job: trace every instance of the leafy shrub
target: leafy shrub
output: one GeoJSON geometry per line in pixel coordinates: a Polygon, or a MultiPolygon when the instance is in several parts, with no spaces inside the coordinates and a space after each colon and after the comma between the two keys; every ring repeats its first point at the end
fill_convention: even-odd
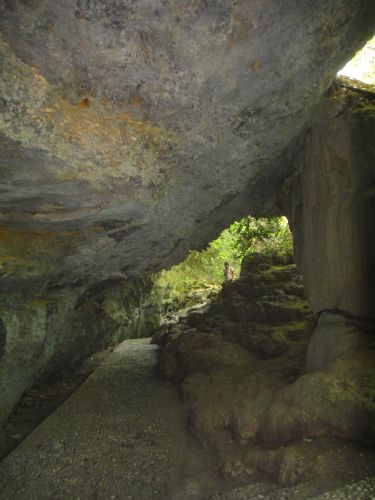
{"type": "Polygon", "coordinates": [[[186,260],[168,270],[160,272],[157,276],[155,282],[156,286],[161,289],[161,294],[172,304],[174,309],[191,305],[205,299],[209,294],[218,289],[223,281],[224,262],[230,262],[235,272],[235,276],[239,275],[242,259],[251,253],[272,253],[289,256],[292,252],[293,242],[286,217],[262,218],[258,219],[248,216],[240,221],[234,223],[227,229],[223,231],[217,239],[210,243],[204,251],[191,251],[186,260]]]}
{"type": "Polygon", "coordinates": [[[229,229],[233,236],[233,245],[235,257],[241,261],[247,254],[256,253],[273,253],[277,254],[288,255],[293,253],[293,242],[292,235],[289,229],[286,217],[277,217],[263,218],[255,219],[249,215],[240,221],[232,224],[229,229]]]}

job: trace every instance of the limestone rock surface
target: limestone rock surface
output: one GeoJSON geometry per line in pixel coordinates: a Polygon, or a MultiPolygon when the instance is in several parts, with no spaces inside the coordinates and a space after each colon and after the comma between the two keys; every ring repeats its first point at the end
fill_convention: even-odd
{"type": "MultiPolygon", "coordinates": [[[[274,214],[282,212],[277,193],[289,170],[295,142],[311,110],[326,89],[335,73],[372,34],[375,7],[372,0],[263,1],[145,0],[138,2],[127,0],[0,0],[0,287],[1,299],[0,342],[0,371],[3,419],[26,386],[61,360],[73,362],[116,334],[124,326],[122,313],[113,305],[110,314],[92,290],[108,286],[106,298],[117,293],[113,283],[158,270],[180,261],[189,249],[203,247],[228,223],[246,214],[274,214]]],[[[254,348],[264,355],[279,356],[286,346],[274,337],[270,344],[261,332],[254,348]]],[[[306,266],[309,293],[315,306],[311,274],[306,266]]],[[[231,304],[231,317],[234,322],[244,313],[231,304]]],[[[260,316],[267,311],[267,304],[251,312],[260,316]]],[[[110,303],[123,305],[121,292],[110,303]]],[[[278,318],[287,317],[289,311],[278,308],[278,318]]],[[[125,299],[130,308],[134,302],[130,296],[125,299]]]]}
{"type": "Polygon", "coordinates": [[[223,289],[218,298],[199,325],[191,329],[188,321],[169,326],[162,336],[155,336],[162,346],[160,361],[160,372],[163,377],[181,384],[181,389],[191,428],[200,440],[213,446],[221,461],[223,474],[248,480],[254,467],[265,472],[283,484],[293,484],[317,473],[314,465],[320,452],[319,440],[341,438],[369,445],[375,442],[374,366],[375,350],[373,331],[366,332],[346,318],[328,313],[322,315],[310,341],[310,336],[314,326],[311,312],[295,286],[298,276],[293,266],[255,259],[256,265],[250,263],[249,273],[223,289]],[[235,320],[233,316],[232,303],[237,304],[235,320]],[[280,313],[280,308],[288,313],[288,317],[280,313]],[[307,350],[308,354],[307,373],[305,368],[307,350]],[[283,290],[284,294],[274,293],[283,290]]]}
{"type": "Polygon", "coordinates": [[[304,276],[307,295],[314,311],[335,310],[374,321],[375,315],[374,301],[375,293],[375,231],[373,222],[375,218],[375,196],[373,187],[375,182],[375,152],[373,147],[375,134],[375,87],[363,85],[356,90],[342,81],[316,107],[303,135],[302,143],[293,161],[293,176],[284,183],[284,206],[293,232],[297,263],[304,276]]]}
{"type": "Polygon", "coordinates": [[[321,315],[310,341],[307,356],[307,363],[306,368],[308,372],[313,371],[317,371],[322,369],[337,358],[356,350],[374,349],[375,345],[375,337],[368,334],[374,331],[373,324],[362,323],[355,320],[355,318],[346,318],[338,314],[326,312],[321,315]]]}
{"type": "Polygon", "coordinates": [[[98,282],[120,271],[125,275],[158,270],[180,260],[190,248],[207,244],[227,223],[247,213],[275,212],[275,193],[286,171],[280,155],[300,130],[311,107],[324,92],[335,73],[370,36],[374,20],[373,0],[266,1],[262,0],[179,1],[81,0],[43,0],[21,1],[9,0],[0,2],[0,108],[0,162],[1,281],[1,290],[20,289],[30,292],[37,290],[98,282]]]}
{"type": "Polygon", "coordinates": [[[84,292],[80,289],[61,294],[25,301],[21,294],[10,294],[0,300],[0,356],[0,424],[5,420],[25,390],[37,380],[45,379],[52,375],[63,374],[76,365],[84,358],[105,347],[114,345],[126,338],[144,337],[150,334],[158,323],[162,312],[161,300],[152,289],[152,280],[133,279],[125,282],[120,280],[100,284],[84,292]]]}

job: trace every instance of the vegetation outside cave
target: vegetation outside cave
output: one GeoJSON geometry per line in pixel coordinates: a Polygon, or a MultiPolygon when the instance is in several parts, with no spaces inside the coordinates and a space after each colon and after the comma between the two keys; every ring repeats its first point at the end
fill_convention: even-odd
{"type": "Polygon", "coordinates": [[[167,270],[160,272],[155,278],[155,286],[166,303],[170,303],[170,310],[177,310],[184,307],[189,307],[206,299],[218,292],[224,279],[223,275],[224,263],[229,262],[234,269],[235,278],[239,276],[242,261],[255,253],[268,254],[277,254],[285,259],[286,263],[292,261],[293,249],[293,239],[286,217],[255,218],[249,215],[239,221],[234,222],[231,226],[223,231],[217,239],[210,243],[204,251],[191,251],[185,261],[167,270]]]}

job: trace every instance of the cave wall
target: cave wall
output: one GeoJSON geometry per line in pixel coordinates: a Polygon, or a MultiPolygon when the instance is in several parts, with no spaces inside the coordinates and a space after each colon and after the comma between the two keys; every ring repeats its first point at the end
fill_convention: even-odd
{"type": "Polygon", "coordinates": [[[291,175],[284,181],[279,200],[282,211],[287,214],[294,236],[296,260],[304,275],[305,290],[315,313],[309,316],[307,304],[301,308],[301,292],[289,266],[271,265],[271,259],[254,257],[244,262],[243,275],[234,283],[224,287],[215,304],[199,315],[193,314],[182,321],[163,324],[153,339],[162,346],[160,373],[179,383],[194,434],[205,443],[212,444],[223,463],[223,471],[235,462],[239,475],[255,464],[281,482],[296,481],[302,470],[303,457],[320,456],[319,439],[326,436],[364,444],[373,448],[375,441],[375,331],[374,291],[375,253],[374,237],[375,195],[374,186],[375,164],[375,88],[341,80],[335,82],[313,110],[304,130],[291,152],[291,175]],[[289,330],[287,350],[270,348],[273,339],[280,339],[280,333],[292,325],[296,318],[293,314],[272,314],[285,303],[295,306],[300,319],[305,315],[305,328],[300,329],[301,323],[293,324],[297,331],[289,330]],[[293,458],[287,466],[281,455],[296,452],[301,442],[314,443],[303,451],[293,467],[293,458]],[[217,347],[229,337],[231,346],[217,347]]]}
{"type": "MultiPolygon", "coordinates": [[[[283,154],[303,128],[309,113],[335,74],[374,31],[375,7],[372,0],[301,0],[272,0],[168,1],[68,0],[58,3],[53,0],[0,1],[0,285],[1,300],[0,347],[1,419],[6,415],[26,387],[43,374],[69,364],[119,337],[132,326],[127,324],[129,312],[145,305],[144,298],[123,297],[116,280],[133,283],[132,277],[155,272],[181,261],[190,248],[202,248],[228,224],[251,212],[252,214],[278,214],[277,193],[288,171],[289,162],[282,160],[283,154]],[[100,283],[107,283],[106,300],[101,294],[100,283]],[[117,309],[117,304],[128,309],[128,313],[117,309]],[[103,309],[103,299],[112,312],[103,309]]],[[[135,313],[130,324],[147,325],[151,323],[135,313]]]]}
{"type": "Polygon", "coordinates": [[[344,80],[337,80],[338,88],[331,90],[312,112],[312,118],[307,125],[293,164],[294,175],[283,184],[287,215],[294,235],[296,260],[304,276],[306,291],[315,314],[327,309],[343,311],[358,317],[375,319],[374,299],[375,295],[375,195],[375,152],[374,148],[375,120],[374,88],[364,86],[356,90],[344,85],[344,80]]]}
{"type": "Polygon", "coordinates": [[[139,278],[125,281],[121,280],[99,283],[90,289],[66,290],[32,299],[28,299],[20,294],[9,294],[1,299],[0,306],[0,424],[5,420],[27,387],[40,380],[56,374],[63,374],[73,368],[82,360],[98,350],[111,346],[127,338],[135,338],[150,335],[159,321],[163,306],[151,279],[139,278]]]}
{"type": "MultiPolygon", "coordinates": [[[[353,361],[353,382],[356,369],[360,374],[357,378],[361,381],[361,364],[371,366],[375,356],[375,310],[374,306],[375,288],[375,230],[373,221],[375,217],[375,151],[374,147],[375,127],[375,88],[339,79],[312,112],[312,117],[300,139],[300,144],[293,162],[294,175],[286,180],[283,187],[283,202],[294,236],[296,262],[304,276],[305,289],[313,310],[317,315],[317,324],[309,344],[306,362],[307,373],[324,371],[334,363],[353,361]]],[[[357,407],[358,421],[367,426],[365,412],[357,407]]],[[[363,402],[367,397],[360,382],[355,394],[357,398],[363,392],[363,402]]],[[[371,384],[373,375],[365,374],[371,384]]]]}

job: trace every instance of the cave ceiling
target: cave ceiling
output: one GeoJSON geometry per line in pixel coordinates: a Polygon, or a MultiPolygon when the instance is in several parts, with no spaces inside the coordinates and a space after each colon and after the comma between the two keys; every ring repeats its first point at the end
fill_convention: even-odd
{"type": "Polygon", "coordinates": [[[275,198],[288,166],[284,153],[302,129],[313,105],[318,101],[339,69],[374,32],[374,4],[372,0],[301,0],[237,0],[143,0],[135,2],[128,0],[0,0],[0,279],[2,290],[15,290],[34,286],[40,290],[79,285],[114,277],[156,271],[183,258],[188,249],[204,247],[226,224],[248,213],[264,214],[276,212],[275,198]]]}

